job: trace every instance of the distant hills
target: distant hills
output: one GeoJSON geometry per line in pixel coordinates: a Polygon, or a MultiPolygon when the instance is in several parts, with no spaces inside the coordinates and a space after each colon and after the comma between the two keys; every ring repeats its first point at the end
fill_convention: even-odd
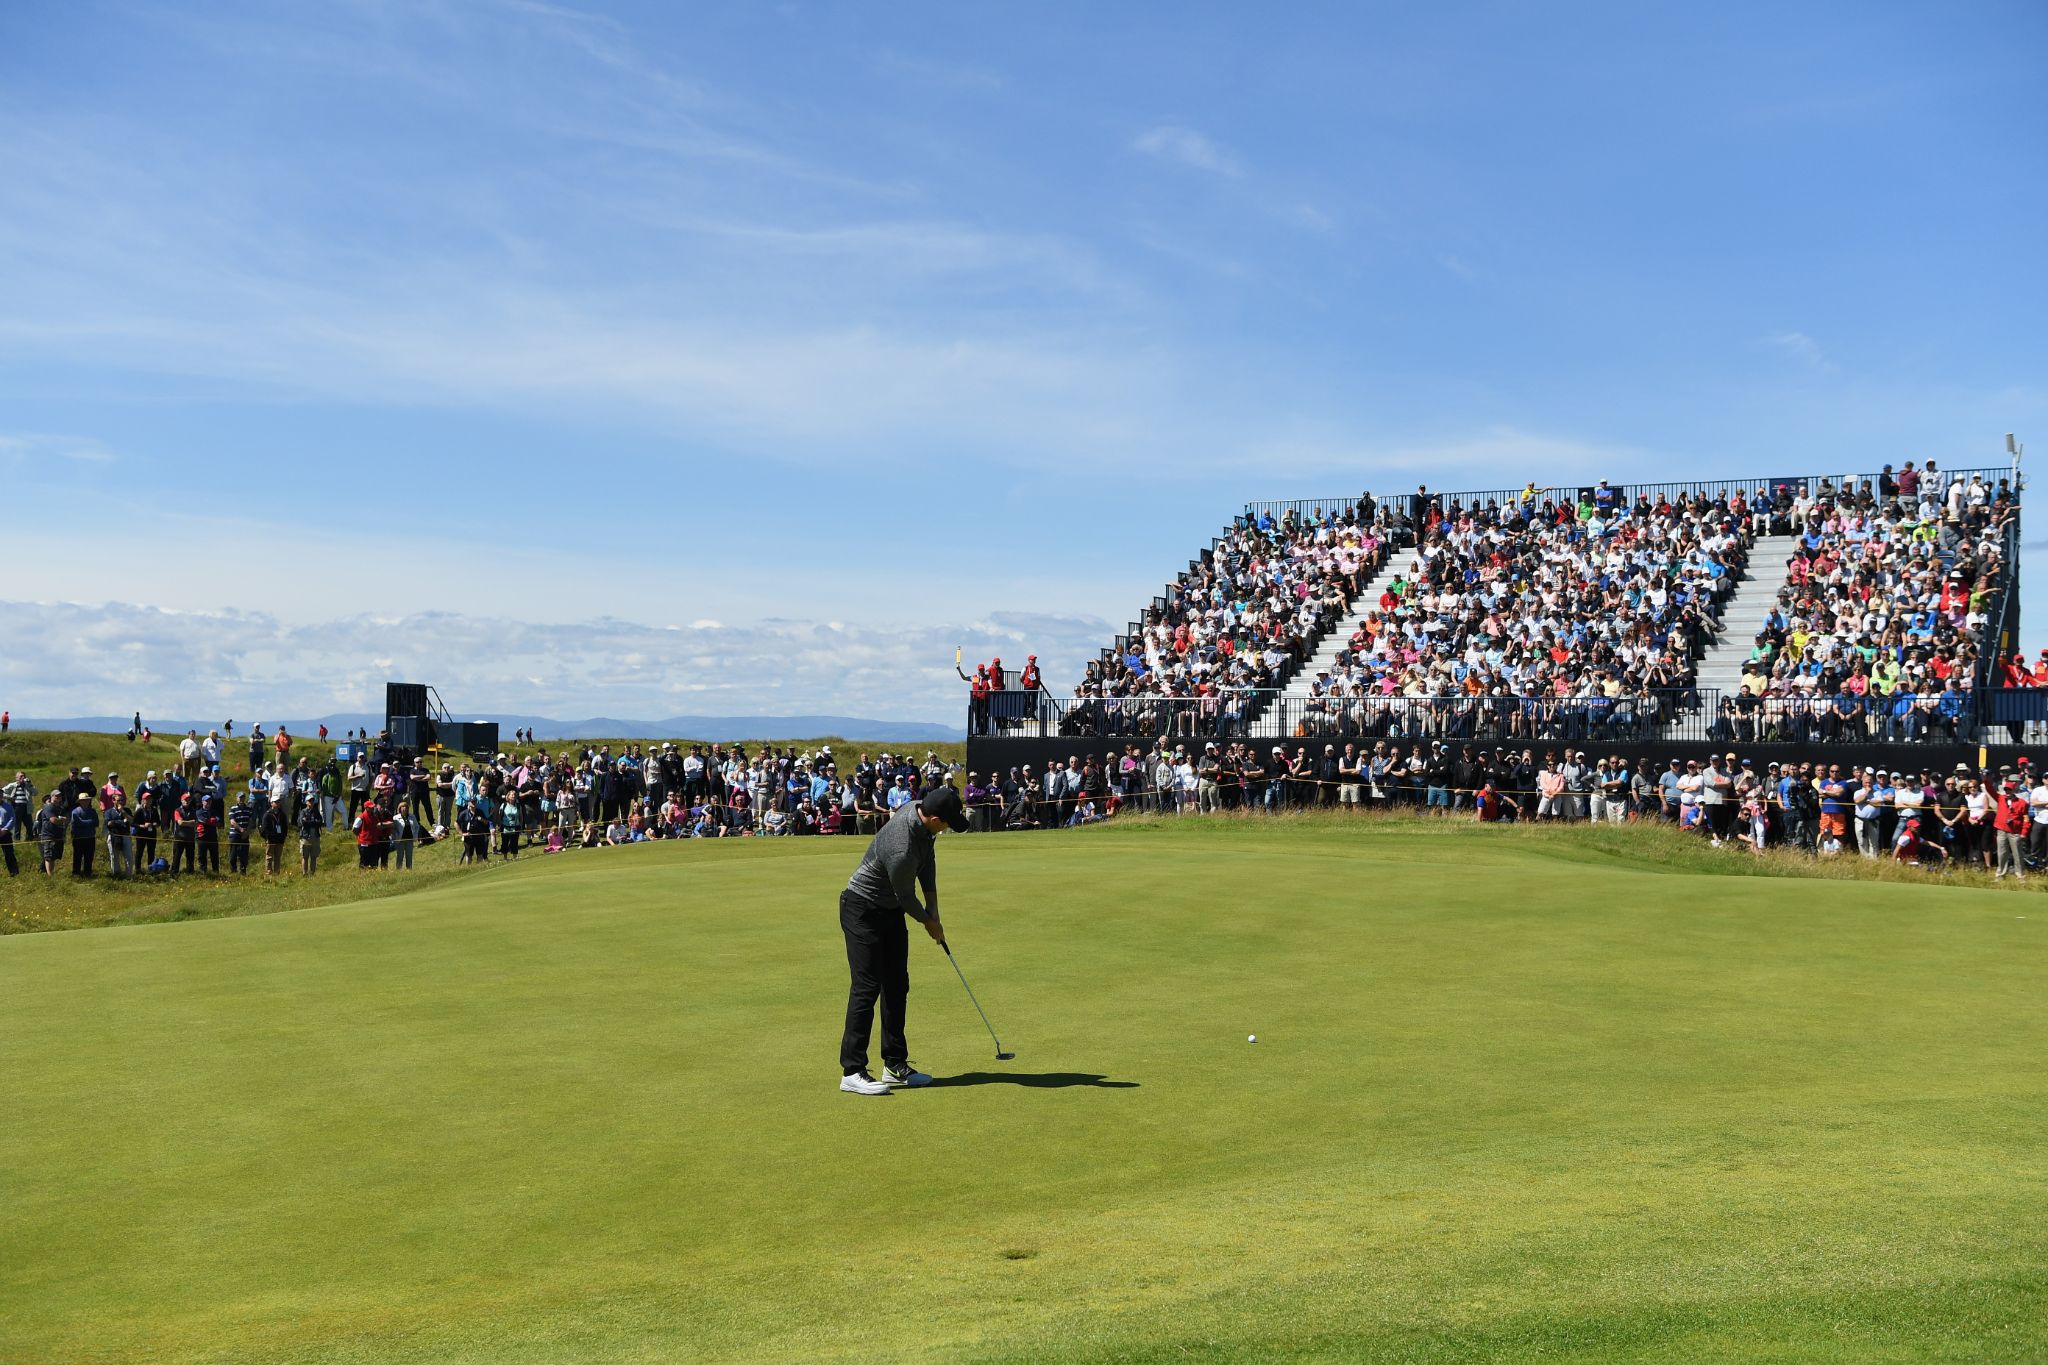
{"type": "MultiPolygon", "coordinates": [[[[568,722],[534,715],[453,714],[455,721],[495,721],[508,738],[512,730],[531,728],[539,740],[610,738],[639,740],[684,739],[719,741],[837,737],[852,741],[878,743],[960,742],[965,736],[965,729],[931,723],[824,715],[778,716],[678,716],[652,722],[601,717],[568,722]]],[[[130,717],[95,716],[66,718],[13,717],[12,724],[22,729],[123,733],[130,725],[130,717]]],[[[356,713],[283,720],[293,733],[314,734],[323,723],[334,734],[364,728],[374,734],[383,724],[383,714],[356,713]]],[[[219,729],[223,722],[143,717],[154,732],[180,734],[189,729],[219,729]]],[[[245,735],[253,721],[236,716],[236,737],[245,735]]],[[[269,718],[256,718],[273,734],[279,722],[269,718]]]]}

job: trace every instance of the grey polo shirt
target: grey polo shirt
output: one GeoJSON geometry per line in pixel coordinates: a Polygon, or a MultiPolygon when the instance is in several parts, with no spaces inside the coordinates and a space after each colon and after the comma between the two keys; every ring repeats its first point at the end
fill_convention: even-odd
{"type": "Polygon", "coordinates": [[[901,806],[873,838],[846,888],[858,899],[884,909],[899,909],[923,923],[936,915],[930,907],[936,900],[934,836],[923,824],[916,801],[901,806]],[[921,902],[916,892],[921,885],[924,894],[921,902]]]}

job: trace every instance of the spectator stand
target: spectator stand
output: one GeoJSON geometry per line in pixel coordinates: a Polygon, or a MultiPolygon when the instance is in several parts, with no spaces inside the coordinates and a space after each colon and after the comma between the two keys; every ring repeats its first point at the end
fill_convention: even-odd
{"type": "MultiPolygon", "coordinates": [[[[1805,757],[1844,762],[1951,766],[2013,757],[2028,725],[2048,737],[2048,690],[1993,687],[1992,665],[2018,635],[2018,574],[2007,572],[1989,609],[1968,710],[1949,733],[1941,727],[1909,739],[1881,727],[1833,732],[1744,723],[1718,690],[1706,688],[1625,688],[1615,696],[1520,696],[1412,695],[1350,698],[1346,705],[1309,714],[1279,687],[1227,688],[1121,696],[1102,682],[1114,658],[1141,646],[1146,628],[1169,619],[1189,596],[1189,584],[1210,580],[1232,537],[1247,528],[1305,526],[1348,518],[1375,531],[1389,554],[1412,548],[1428,521],[1526,499],[1561,506],[1560,497],[1637,509],[1683,498],[1744,499],[1755,530],[1790,531],[1789,510],[1803,488],[1849,499],[1892,483],[1889,466],[1881,476],[1788,475],[1756,478],[1432,493],[1254,502],[1218,537],[1089,670],[1091,679],[1070,699],[1039,693],[992,734],[969,739],[969,766],[984,772],[1043,765],[1055,756],[1112,754],[1165,737],[1271,736],[1292,750],[1313,739],[1444,738],[1447,742],[1542,746],[1567,744],[1596,753],[1701,759],[1735,745],[1763,760],[1805,757]]],[[[1982,484],[1997,497],[2010,499],[2009,515],[1997,528],[2005,565],[2018,564],[2017,483],[2010,468],[1932,471],[1926,474],[1932,487],[1982,484]]],[[[2040,681],[2048,686],[2048,659],[2040,681]]]]}

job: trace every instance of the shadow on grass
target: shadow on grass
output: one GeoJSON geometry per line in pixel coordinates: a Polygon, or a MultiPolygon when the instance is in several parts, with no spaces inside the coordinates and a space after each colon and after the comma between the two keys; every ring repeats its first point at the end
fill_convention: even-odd
{"type": "Polygon", "coordinates": [[[1030,1088],[1062,1088],[1081,1087],[1119,1089],[1139,1087],[1136,1082],[1110,1080],[1101,1074],[1060,1072],[1048,1073],[1006,1073],[971,1072],[949,1077],[934,1078],[930,1087],[989,1085],[1012,1085],[1030,1088]]]}

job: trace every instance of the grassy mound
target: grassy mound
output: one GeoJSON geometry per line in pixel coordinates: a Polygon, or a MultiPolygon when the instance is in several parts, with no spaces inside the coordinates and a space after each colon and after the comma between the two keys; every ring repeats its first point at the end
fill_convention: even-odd
{"type": "Polygon", "coordinates": [[[913,943],[912,1055],[949,1084],[870,1101],[834,1090],[844,963],[832,902],[855,854],[852,840],[666,845],[520,863],[371,902],[292,914],[0,939],[0,1206],[8,1210],[0,1279],[0,1358],[383,1361],[750,1358],[982,1360],[2031,1359],[2048,1349],[2048,1227],[2042,1213],[2048,1004],[2031,895],[1764,875],[1613,856],[1596,834],[1392,823],[1155,822],[1069,834],[941,841],[942,904],[965,968],[1017,1060],[1002,1064],[935,947],[913,943]]]}

